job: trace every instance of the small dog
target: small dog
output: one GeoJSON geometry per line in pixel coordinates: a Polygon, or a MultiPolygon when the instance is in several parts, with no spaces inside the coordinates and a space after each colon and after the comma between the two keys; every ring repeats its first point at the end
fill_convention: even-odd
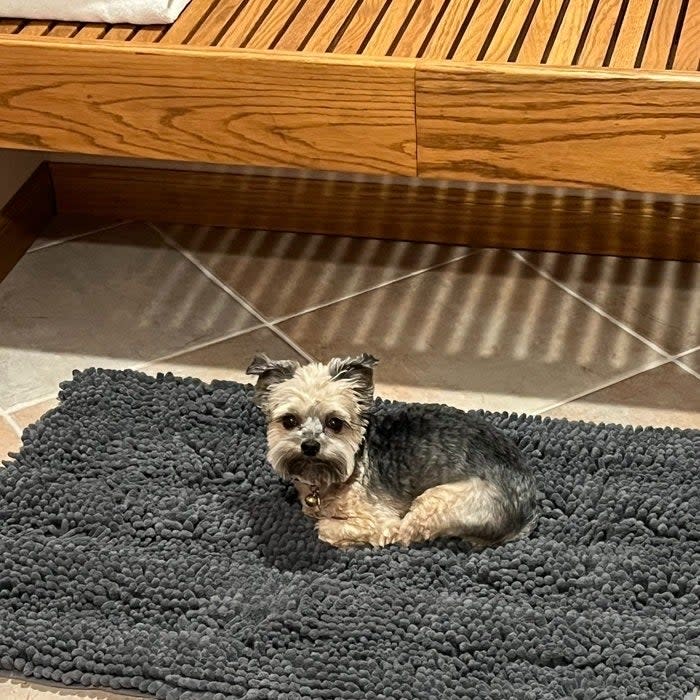
{"type": "Polygon", "coordinates": [[[246,373],[258,376],[254,399],[267,418],[268,458],[275,472],[296,485],[304,513],[317,521],[319,538],[335,547],[406,545],[444,536],[463,537],[477,547],[493,546],[526,536],[535,527],[537,514],[535,481],[518,448],[500,431],[480,418],[443,406],[415,404],[374,404],[373,367],[378,361],[370,355],[331,360],[327,365],[312,363],[303,366],[293,361],[273,361],[263,354],[255,355],[246,373]]]}

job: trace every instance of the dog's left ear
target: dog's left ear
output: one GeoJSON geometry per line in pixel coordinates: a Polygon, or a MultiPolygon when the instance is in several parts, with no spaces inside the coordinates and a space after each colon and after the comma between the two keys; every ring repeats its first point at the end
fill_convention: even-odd
{"type": "Polygon", "coordinates": [[[273,385],[292,378],[295,372],[300,366],[298,362],[289,360],[282,360],[278,361],[272,360],[265,353],[259,353],[254,356],[245,374],[259,376],[255,388],[255,401],[258,406],[262,407],[265,402],[265,397],[268,390],[273,385]]]}
{"type": "Polygon", "coordinates": [[[364,353],[358,357],[336,358],[332,359],[329,363],[329,372],[333,380],[344,379],[353,382],[354,388],[359,397],[361,402],[368,408],[372,403],[374,386],[373,381],[373,367],[378,363],[378,359],[368,353],[364,353]]]}

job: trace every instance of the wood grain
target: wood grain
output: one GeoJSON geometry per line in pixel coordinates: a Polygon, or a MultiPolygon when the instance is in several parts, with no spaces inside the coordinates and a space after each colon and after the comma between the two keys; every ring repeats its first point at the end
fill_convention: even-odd
{"type": "Polygon", "coordinates": [[[307,54],[328,53],[353,56],[414,58],[495,64],[574,66],[593,69],[601,68],[700,71],[700,0],[192,0],[172,26],[137,26],[0,19],[0,32],[25,41],[58,38],[112,42],[125,45],[156,44],[163,46],[217,47],[263,51],[299,51],[307,54]]]}
{"type": "Polygon", "coordinates": [[[256,174],[231,174],[91,165],[51,164],[59,212],[190,224],[439,242],[484,247],[502,247],[691,260],[700,260],[700,203],[691,201],[602,195],[591,197],[553,191],[503,187],[499,188],[386,178],[288,177],[256,174]]]}
{"type": "Polygon", "coordinates": [[[682,0],[659,0],[655,18],[645,49],[640,68],[652,70],[662,70],[666,68],[681,7],[682,0]]]}
{"type": "Polygon", "coordinates": [[[275,0],[259,0],[254,2],[249,2],[241,5],[240,10],[236,12],[235,20],[221,38],[215,42],[219,46],[230,48],[238,48],[244,45],[245,40],[255,31],[274,8],[276,3],[275,0]]]}
{"type": "Polygon", "coordinates": [[[333,6],[333,0],[306,0],[306,1],[275,45],[275,49],[294,51],[301,49],[304,41],[313,31],[314,27],[320,25],[325,15],[333,6]]]}
{"type": "Polygon", "coordinates": [[[49,168],[46,163],[42,163],[0,211],[0,283],[20,259],[55,214],[55,208],[52,183],[49,168]]]}
{"type": "Polygon", "coordinates": [[[471,16],[471,20],[479,6],[473,7],[480,0],[450,0],[437,25],[431,28],[430,38],[425,47],[423,57],[427,59],[446,59],[467,19],[471,16]]]}
{"type": "Polygon", "coordinates": [[[190,0],[190,2],[176,21],[167,30],[160,42],[165,45],[175,45],[188,43],[194,36],[198,28],[210,18],[216,14],[217,10],[221,3],[221,0],[190,0]]]}
{"type": "Polygon", "coordinates": [[[246,48],[257,49],[267,49],[273,47],[277,37],[281,35],[285,30],[287,25],[293,21],[294,16],[300,11],[304,4],[304,0],[278,0],[270,12],[266,17],[264,22],[246,43],[246,48]]]}
{"type": "Polygon", "coordinates": [[[527,2],[509,3],[483,56],[484,62],[507,62],[515,48],[518,40],[527,23],[534,0],[527,0],[527,2]]]}
{"type": "Polygon", "coordinates": [[[220,0],[210,6],[207,12],[197,19],[193,15],[185,24],[183,16],[171,28],[164,38],[164,43],[170,45],[187,44],[193,46],[214,46],[238,15],[239,10],[246,5],[249,0],[220,0]]]}
{"type": "MultiPolygon", "coordinates": [[[[480,0],[471,20],[454,52],[454,59],[462,61],[475,61],[484,45],[489,32],[494,25],[501,9],[504,4],[504,0],[480,0]]],[[[522,3],[517,4],[520,8],[522,3]]]]}
{"type": "Polygon", "coordinates": [[[386,56],[395,41],[400,35],[401,30],[410,13],[415,9],[415,0],[407,0],[403,3],[392,2],[389,6],[365,47],[362,55],[379,56],[386,56]]]}
{"type": "Polygon", "coordinates": [[[546,48],[554,31],[556,21],[562,9],[564,0],[541,0],[537,8],[530,27],[524,39],[517,56],[518,63],[526,65],[536,65],[542,62],[546,48]]]}
{"type": "Polygon", "coordinates": [[[367,40],[371,37],[370,32],[379,18],[380,14],[387,3],[387,0],[364,0],[352,17],[345,30],[339,38],[333,52],[339,54],[356,54],[359,50],[365,40],[367,40]]]}
{"type": "Polygon", "coordinates": [[[334,57],[300,60],[297,55],[181,49],[140,46],[138,50],[101,44],[59,43],[44,38],[41,44],[12,40],[0,43],[0,145],[20,148],[208,162],[415,175],[415,130],[413,65],[401,62],[344,61],[334,57]]]}
{"type": "Polygon", "coordinates": [[[392,55],[403,57],[417,57],[421,48],[428,38],[442,9],[447,6],[448,0],[422,0],[416,10],[407,29],[402,35],[395,48],[392,55]]]}
{"type": "Polygon", "coordinates": [[[572,65],[578,46],[583,34],[594,0],[570,0],[568,4],[561,24],[552,44],[546,63],[551,66],[568,66],[572,65]]]}
{"type": "Polygon", "coordinates": [[[700,0],[689,0],[683,28],[680,36],[673,66],[674,69],[685,71],[700,71],[700,0]]]}
{"type": "Polygon", "coordinates": [[[641,47],[645,27],[649,19],[653,0],[638,0],[629,4],[621,25],[609,65],[613,68],[634,68],[636,59],[641,47]]]}
{"type": "Polygon", "coordinates": [[[573,69],[541,71],[536,68],[496,66],[460,68],[421,64],[417,69],[416,88],[418,175],[467,180],[602,188],[700,195],[700,77],[628,72],[590,72],[573,69]]]}
{"type": "Polygon", "coordinates": [[[622,8],[622,0],[599,0],[593,19],[577,63],[578,66],[594,68],[602,67],[613,36],[614,30],[622,8]]]}
{"type": "Polygon", "coordinates": [[[312,34],[306,37],[306,43],[305,50],[314,53],[322,53],[328,51],[332,42],[340,30],[344,27],[357,4],[362,2],[362,0],[335,0],[312,34]]]}

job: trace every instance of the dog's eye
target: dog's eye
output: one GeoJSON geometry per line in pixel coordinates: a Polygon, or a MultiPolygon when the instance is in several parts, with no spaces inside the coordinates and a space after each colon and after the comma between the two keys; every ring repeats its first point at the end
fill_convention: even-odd
{"type": "Polygon", "coordinates": [[[297,417],[291,414],[286,414],[288,415],[283,416],[281,420],[283,427],[287,430],[291,430],[299,426],[299,421],[297,417]]]}
{"type": "Polygon", "coordinates": [[[343,421],[336,417],[329,417],[326,421],[326,427],[333,431],[337,433],[341,431],[343,427],[343,421]]]}

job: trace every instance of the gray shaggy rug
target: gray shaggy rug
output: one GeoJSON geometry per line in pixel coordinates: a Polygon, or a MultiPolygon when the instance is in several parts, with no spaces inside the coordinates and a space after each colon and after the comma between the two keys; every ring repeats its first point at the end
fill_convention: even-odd
{"type": "Polygon", "coordinates": [[[462,698],[510,700],[659,698],[680,700],[699,684],[698,487],[700,432],[665,429],[635,429],[502,414],[486,417],[515,437],[535,468],[542,492],[543,515],[531,538],[477,553],[461,542],[447,541],[406,549],[336,551],[317,541],[310,521],[302,517],[293,490],[278,480],[265,463],[264,422],[251,400],[250,386],[117,371],[87,370],[61,386],[61,405],[25,432],[22,452],[0,472],[0,669],[67,684],[134,690],[166,699],[281,698],[462,698]]]}

